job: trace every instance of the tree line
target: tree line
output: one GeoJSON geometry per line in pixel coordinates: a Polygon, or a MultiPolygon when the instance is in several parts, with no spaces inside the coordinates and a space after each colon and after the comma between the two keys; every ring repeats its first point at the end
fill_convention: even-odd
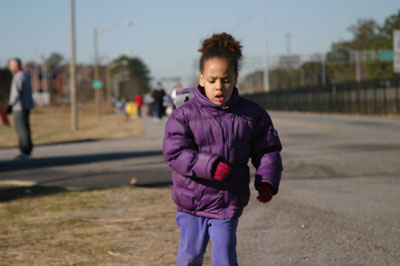
{"type": "MultiPolygon", "coordinates": [[[[103,97],[111,97],[116,98],[123,97],[127,99],[131,99],[137,94],[144,94],[150,91],[150,80],[151,82],[150,72],[146,64],[140,58],[136,57],[121,56],[105,64],[99,66],[100,78],[103,83],[103,97]]],[[[69,62],[59,53],[53,52],[46,58],[42,58],[42,62],[24,62],[24,70],[30,74],[35,92],[45,92],[50,93],[51,103],[59,103],[69,98],[69,62]]],[[[92,87],[92,82],[94,78],[94,69],[92,64],[77,64],[77,95],[78,101],[84,102],[94,100],[94,91],[92,87]]],[[[11,79],[11,75],[7,69],[0,70],[0,101],[3,105],[7,101],[11,79]]]]}
{"type": "MultiPolygon", "coordinates": [[[[350,25],[348,29],[352,34],[352,38],[349,40],[334,42],[331,46],[330,50],[326,55],[316,54],[310,57],[307,61],[297,64],[294,62],[283,65],[282,64],[269,70],[270,90],[277,90],[332,85],[349,82],[382,79],[390,79],[395,77],[393,70],[393,30],[400,30],[400,11],[386,18],[381,26],[373,19],[358,19],[354,25],[350,25]]],[[[265,87],[263,83],[263,71],[260,70],[247,75],[240,86],[246,88],[255,82],[257,87],[265,87]]]]}

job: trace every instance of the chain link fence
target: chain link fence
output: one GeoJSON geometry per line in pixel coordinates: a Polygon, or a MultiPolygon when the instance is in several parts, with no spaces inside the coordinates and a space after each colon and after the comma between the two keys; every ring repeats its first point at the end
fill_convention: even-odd
{"type": "Polygon", "coordinates": [[[309,87],[284,90],[278,90],[267,93],[255,93],[243,95],[244,97],[254,101],[266,108],[270,110],[306,111],[315,112],[349,113],[370,114],[400,114],[400,78],[386,79],[357,82],[350,82],[333,85],[309,87]]]}

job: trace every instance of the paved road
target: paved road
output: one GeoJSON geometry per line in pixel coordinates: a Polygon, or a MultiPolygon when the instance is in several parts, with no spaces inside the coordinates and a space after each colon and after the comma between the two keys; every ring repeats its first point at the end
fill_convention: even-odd
{"type": "MultiPolygon", "coordinates": [[[[238,253],[240,265],[400,265],[400,121],[346,116],[287,113],[271,113],[283,143],[284,174],[279,195],[266,205],[256,202],[253,188],[252,198],[240,221],[238,231],[238,253]]],[[[17,153],[16,149],[0,149],[0,180],[11,179],[36,180],[42,185],[75,189],[85,189],[126,185],[133,176],[142,184],[164,184],[169,182],[169,170],[163,162],[161,147],[164,123],[156,124],[146,120],[145,125],[149,134],[145,137],[101,142],[90,142],[35,147],[34,160],[19,163],[8,161],[17,153]]]]}
{"type": "Polygon", "coordinates": [[[240,265],[400,265],[400,121],[327,115],[273,113],[272,115],[284,146],[283,156],[284,164],[284,172],[279,195],[266,206],[258,203],[253,198],[240,221],[238,230],[239,240],[238,245],[240,265]]]}
{"type": "Polygon", "coordinates": [[[39,185],[78,190],[113,187],[129,184],[131,178],[136,178],[139,185],[158,185],[170,182],[170,169],[165,165],[162,155],[162,139],[165,120],[160,123],[155,123],[145,119],[144,123],[148,134],[143,137],[132,138],[99,142],[95,141],[53,145],[37,146],[34,149],[33,159],[28,161],[9,161],[18,153],[17,149],[0,149],[0,180],[32,180],[37,181],[39,185]]]}

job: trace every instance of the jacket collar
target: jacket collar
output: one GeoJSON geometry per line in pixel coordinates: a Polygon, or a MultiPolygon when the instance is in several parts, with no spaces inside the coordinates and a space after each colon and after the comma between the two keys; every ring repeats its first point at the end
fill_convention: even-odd
{"type": "Polygon", "coordinates": [[[195,98],[198,103],[199,103],[201,107],[218,111],[223,110],[227,111],[234,107],[238,101],[239,97],[238,89],[235,86],[231,97],[227,102],[222,105],[218,105],[212,102],[205,96],[204,92],[204,88],[199,84],[195,89],[195,98]]]}
{"type": "Polygon", "coordinates": [[[21,71],[23,70],[19,69],[17,70],[13,73],[11,74],[14,76],[18,74],[19,72],[23,72],[21,71]]]}

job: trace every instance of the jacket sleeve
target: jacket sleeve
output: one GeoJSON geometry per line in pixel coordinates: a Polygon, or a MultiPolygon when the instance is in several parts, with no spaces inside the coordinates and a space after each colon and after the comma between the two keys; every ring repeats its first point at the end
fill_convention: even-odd
{"type": "Polygon", "coordinates": [[[280,154],[282,147],[278,134],[274,127],[270,117],[266,111],[263,109],[258,119],[253,133],[253,137],[251,145],[251,150],[250,154],[252,163],[256,169],[255,187],[257,188],[260,183],[269,183],[274,189],[274,194],[278,193],[282,169],[282,162],[280,154]]]}
{"type": "Polygon", "coordinates": [[[163,153],[165,161],[173,170],[186,177],[196,177],[206,179],[213,180],[213,168],[215,164],[219,159],[218,155],[207,152],[200,152],[188,123],[184,116],[182,109],[178,109],[173,112],[166,125],[163,146],[163,153]]]}

